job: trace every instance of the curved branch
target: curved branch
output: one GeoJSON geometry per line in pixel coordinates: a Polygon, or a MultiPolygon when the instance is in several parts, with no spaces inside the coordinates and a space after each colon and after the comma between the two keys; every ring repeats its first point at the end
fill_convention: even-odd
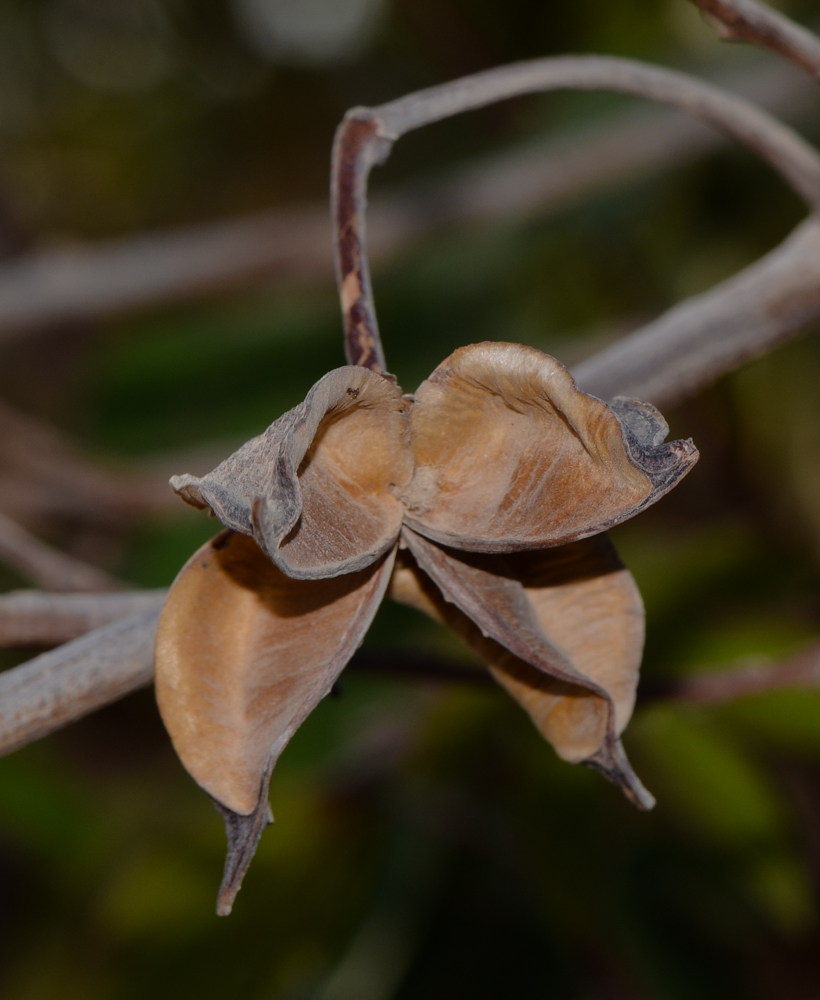
{"type": "MultiPolygon", "coordinates": [[[[180,228],[31,250],[0,266],[0,341],[27,335],[49,324],[95,320],[164,303],[190,300],[270,280],[322,281],[333,266],[332,244],[328,242],[327,210],[324,204],[278,209],[180,228]]],[[[518,148],[487,156],[476,164],[458,168],[421,187],[411,183],[374,197],[368,212],[368,240],[370,255],[386,260],[415,241],[449,225],[530,214],[582,196],[602,185],[688,162],[718,147],[725,137],[664,109],[639,107],[547,139],[537,138],[518,148]]],[[[721,77],[719,85],[779,115],[802,113],[815,94],[807,79],[776,63],[721,77]]]]}
{"type": "Polygon", "coordinates": [[[611,90],[671,105],[712,125],[751,148],[784,177],[812,209],[820,209],[820,154],[794,131],[751,104],[688,75],[624,59],[593,56],[544,58],[494,69],[422,91],[373,108],[355,108],[348,112],[335,134],[332,170],[332,213],[336,229],[336,267],[344,322],[346,350],[349,363],[384,371],[384,360],[372,294],[366,242],[365,220],[368,175],[373,166],[386,160],[395,141],[406,132],[444,118],[518,95],[557,89],[611,90]]]}
{"type": "Polygon", "coordinates": [[[716,27],[720,36],[725,40],[749,42],[770,50],[786,58],[820,81],[820,38],[808,30],[766,5],[753,0],[691,0],[716,27]]]}

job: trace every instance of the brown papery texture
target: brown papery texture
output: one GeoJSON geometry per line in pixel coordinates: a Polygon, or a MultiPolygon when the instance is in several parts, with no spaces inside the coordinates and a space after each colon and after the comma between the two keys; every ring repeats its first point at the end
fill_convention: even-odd
{"type": "Polygon", "coordinates": [[[580,673],[565,654],[543,632],[534,609],[519,579],[494,572],[486,556],[447,551],[406,529],[404,537],[413,556],[444,597],[470,619],[470,626],[441,609],[445,621],[471,645],[486,663],[494,665],[498,659],[517,661],[527,677],[533,677],[553,699],[552,708],[539,727],[564,759],[580,761],[594,754],[604,742],[610,711],[607,693],[580,673]]]}
{"type": "MultiPolygon", "coordinates": [[[[577,389],[570,373],[557,361],[534,348],[504,343],[484,343],[458,349],[419,388],[409,417],[416,470],[404,498],[408,511],[406,522],[419,533],[456,548],[482,552],[509,552],[564,543],[596,533],[627,518],[666,492],[693,465],[698,453],[689,442],[663,445],[626,430],[612,408],[577,389]]],[[[641,411],[640,427],[649,426],[641,411]]]]}
{"type": "Polygon", "coordinates": [[[647,809],[654,802],[630,768],[618,740],[633,707],[643,642],[643,607],[636,586],[604,536],[536,553],[493,555],[450,552],[406,529],[403,534],[417,566],[405,558],[391,585],[391,596],[446,622],[483,659],[496,679],[526,710],[537,727],[565,761],[591,763],[615,782],[637,804],[647,809]]]}
{"type": "Polygon", "coordinates": [[[304,402],[275,421],[264,434],[250,441],[208,475],[199,479],[188,475],[172,478],[173,488],[193,506],[209,507],[227,527],[252,536],[285,574],[296,579],[316,579],[357,571],[373,563],[394,545],[400,527],[404,509],[398,497],[410,481],[412,464],[405,400],[393,380],[360,367],[348,366],[332,371],[313,386],[304,402]]]}
{"type": "Polygon", "coordinates": [[[284,576],[250,538],[227,531],[201,548],[186,564],[171,590],[160,619],[156,647],[156,688],[160,712],[183,764],[201,786],[231,811],[246,816],[255,810],[266,789],[272,767],[295,730],[330,689],[334,681],[364,636],[384,593],[392,567],[393,554],[365,570],[339,578],[317,581],[295,581],[284,576]]]}
{"type": "MultiPolygon", "coordinates": [[[[613,546],[604,534],[583,541],[538,552],[485,557],[498,573],[514,575],[522,584],[543,631],[567,657],[578,671],[607,691],[613,703],[615,735],[620,736],[629,720],[634,706],[644,642],[645,618],[642,599],[632,576],[619,560],[613,546]]],[[[552,706],[544,700],[540,685],[533,686],[496,670],[494,675],[527,710],[541,730],[540,718],[548,719],[552,706]]]]}

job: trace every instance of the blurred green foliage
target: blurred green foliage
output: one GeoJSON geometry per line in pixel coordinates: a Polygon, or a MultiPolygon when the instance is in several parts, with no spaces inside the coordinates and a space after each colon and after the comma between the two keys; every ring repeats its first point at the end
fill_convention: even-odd
{"type": "MultiPolygon", "coordinates": [[[[502,692],[377,679],[351,673],[304,725],[282,758],[271,788],[276,825],[266,833],[231,918],[212,915],[225,844],[220,819],[176,761],[147,691],[0,761],[0,995],[11,1000],[246,997],[250,1000],[620,1000],[815,1000],[820,994],[820,694],[795,689],[706,708],[651,701],[639,708],[627,735],[628,751],[660,804],[652,814],[638,814],[595,774],[561,763],[502,692]]],[[[108,235],[325,197],[331,133],[345,109],[513,59],[571,51],[612,52],[690,68],[772,59],[719,45],[685,0],[392,0],[381,5],[367,39],[323,62],[292,40],[278,57],[248,35],[249,1],[205,0],[0,0],[0,142],[5,199],[24,237],[36,243],[108,235]]],[[[743,151],[729,150],[639,184],[624,185],[544,217],[439,235],[376,274],[377,301],[390,367],[410,391],[456,346],[483,339],[522,340],[573,362],[611,335],[720,280],[779,241],[801,216],[799,203],[772,174],[743,151]]],[[[809,642],[820,622],[820,346],[810,334],[751,365],[669,416],[675,434],[696,438],[703,460],[681,487],[614,537],[644,594],[648,615],[647,680],[782,658],[809,642]]],[[[92,450],[133,463],[207,447],[217,458],[297,402],[321,373],[343,362],[336,295],[329,286],[280,286],[4,345],[0,393],[57,423],[92,450]]],[[[610,97],[560,94],[523,100],[436,126],[403,141],[374,186],[429,173],[542,131],[571,130],[623,105],[610,97]]],[[[143,522],[109,554],[110,568],[141,586],[164,585],[215,525],[182,505],[177,515],[143,522]]],[[[410,610],[385,606],[368,642],[465,656],[452,638],[410,610]]],[[[794,1],[786,9],[807,22],[820,16],[817,0],[794,1]]],[[[817,139],[816,120],[797,123],[817,139]]]]}

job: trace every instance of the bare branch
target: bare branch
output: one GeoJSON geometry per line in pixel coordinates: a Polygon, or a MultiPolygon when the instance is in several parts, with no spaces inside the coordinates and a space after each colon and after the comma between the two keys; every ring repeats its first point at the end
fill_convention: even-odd
{"type": "MultiPolygon", "coordinates": [[[[0,755],[11,752],[151,683],[153,678],[153,645],[163,592],[146,594],[110,595],[133,601],[138,597],[150,606],[62,645],[0,675],[0,755]]],[[[350,665],[351,669],[436,682],[486,683],[489,678],[485,671],[459,665],[433,656],[368,650],[355,653],[350,665]]],[[[98,606],[93,613],[115,611],[114,602],[106,607],[98,606]]],[[[49,605],[52,595],[43,595],[43,606],[49,605]]],[[[79,614],[72,619],[75,626],[80,620],[79,614]]],[[[44,618],[36,608],[31,614],[44,618]]],[[[3,621],[0,607],[0,628],[3,621]]]]}
{"type": "Polygon", "coordinates": [[[820,322],[820,218],[813,216],[797,228],[783,244],[740,273],[706,293],[680,303],[653,322],[575,367],[573,373],[582,389],[607,400],[619,395],[638,398],[666,408],[690,397],[750,359],[760,355],[782,341],[820,322]]]}
{"type": "Polygon", "coordinates": [[[111,623],[138,613],[161,608],[168,590],[159,590],[85,594],[71,593],[53,593],[35,590],[19,590],[0,595],[0,647],[55,646],[69,641],[111,623]]]}
{"type": "Polygon", "coordinates": [[[336,268],[345,332],[345,352],[349,364],[362,366],[381,372],[387,370],[375,312],[367,254],[366,229],[367,180],[372,166],[383,163],[389,155],[391,143],[381,132],[379,122],[369,114],[348,113],[338,129],[334,141],[332,173],[332,216],[337,227],[336,250],[336,268]]]}
{"type": "Polygon", "coordinates": [[[141,612],[94,631],[0,674],[0,754],[7,753],[47,734],[151,682],[153,674],[153,648],[158,610],[141,612]]]}
{"type": "Polygon", "coordinates": [[[770,50],[785,57],[812,75],[815,79],[820,80],[820,39],[814,34],[768,6],[753,0],[690,0],[703,11],[709,21],[715,25],[721,37],[727,40],[749,42],[770,50]]]}
{"type": "MultiPolygon", "coordinates": [[[[264,281],[323,281],[333,269],[325,206],[318,205],[267,212],[178,230],[123,237],[91,244],[37,250],[0,266],[0,339],[18,337],[50,323],[90,321],[125,311],[203,296],[264,281]]],[[[410,243],[446,225],[526,215],[581,197],[606,183],[688,162],[721,144],[722,136],[698,123],[660,109],[640,108],[613,116],[570,135],[534,142],[455,171],[421,189],[413,186],[375,197],[368,211],[368,244],[372,261],[386,261],[410,243]]],[[[786,66],[773,65],[724,76],[719,84],[775,112],[790,115],[813,103],[814,91],[809,82],[786,66]]]]}
{"type": "Polygon", "coordinates": [[[303,278],[325,277],[331,267],[326,208],[317,205],[306,208],[274,211],[162,233],[149,233],[58,249],[44,249],[5,263],[0,271],[0,327],[7,338],[42,325],[62,321],[96,319],[129,309],[206,295],[243,284],[249,284],[277,274],[287,278],[296,273],[303,278]]]}
{"type": "Polygon", "coordinates": [[[799,654],[778,664],[743,666],[711,673],[695,674],[670,681],[647,685],[645,700],[655,700],[659,699],[710,704],[729,702],[738,698],[786,688],[812,688],[820,685],[820,644],[816,643],[799,654]]]}
{"type": "Polygon", "coordinates": [[[4,515],[0,514],[0,561],[11,567],[21,575],[44,588],[57,591],[107,591],[120,589],[123,585],[103,571],[56,549],[38,539],[4,515]]]}
{"type": "Polygon", "coordinates": [[[0,510],[27,525],[52,518],[89,523],[109,529],[120,530],[145,513],[169,508],[175,499],[167,484],[167,476],[159,472],[155,474],[107,469],[100,463],[92,460],[71,444],[54,428],[0,401],[0,510]]]}
{"type": "Polygon", "coordinates": [[[335,136],[332,171],[332,213],[336,229],[337,276],[344,322],[346,350],[349,363],[382,370],[384,363],[371,287],[365,230],[368,175],[373,166],[386,160],[395,141],[409,131],[456,114],[519,95],[557,89],[609,90],[642,97],[673,106],[715,127],[749,147],[776,169],[814,210],[820,208],[820,154],[792,130],[752,104],[685,74],[614,57],[581,56],[548,58],[501,67],[418,92],[374,108],[355,108],[347,113],[335,136]]]}

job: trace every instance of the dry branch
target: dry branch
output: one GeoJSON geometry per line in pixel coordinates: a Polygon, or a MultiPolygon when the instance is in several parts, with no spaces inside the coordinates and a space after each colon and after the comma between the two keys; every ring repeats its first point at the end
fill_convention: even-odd
{"type": "MultiPolygon", "coordinates": [[[[153,644],[159,610],[156,606],[117,621],[0,674],[0,755],[13,751],[153,682],[153,644]]],[[[641,703],[658,700],[715,704],[786,688],[813,688],[820,685],[820,643],[780,664],[737,668],[686,677],[667,683],[649,682],[638,691],[641,703]]],[[[469,683],[496,689],[487,672],[427,654],[365,649],[355,653],[348,669],[386,676],[438,683],[469,683]]],[[[163,596],[155,591],[151,599],[160,603],[163,596]]],[[[150,595],[138,595],[147,601],[150,595]]]]}
{"type": "MultiPolygon", "coordinates": [[[[816,213],[777,249],[706,294],[686,300],[650,324],[575,368],[575,375],[582,386],[605,399],[617,394],[639,397],[660,406],[673,405],[796,333],[820,323],[820,219],[816,213]]],[[[755,0],[691,0],[718,20],[723,37],[753,42],[787,57],[820,79],[820,38],[755,0]]]]}
{"type": "Polygon", "coordinates": [[[385,162],[396,140],[410,131],[445,118],[515,96],[557,89],[607,90],[648,99],[677,108],[713,126],[752,149],[784,177],[813,210],[820,209],[820,154],[795,132],[754,105],[688,75],[624,59],[593,56],[544,58],[505,66],[424,90],[373,108],[355,108],[347,113],[335,136],[332,171],[332,214],[336,228],[336,262],[348,362],[383,371],[385,366],[372,294],[366,231],[367,182],[372,167],[385,162]]]}
{"type": "MultiPolygon", "coordinates": [[[[8,339],[56,322],[91,320],[121,312],[196,297],[272,279],[299,280],[324,279],[333,272],[326,207],[317,205],[269,212],[194,227],[25,254],[0,267],[0,337],[8,339]]],[[[721,136],[695,122],[657,108],[622,113],[568,137],[533,143],[457,171],[423,188],[414,187],[375,197],[368,212],[369,248],[374,261],[386,260],[422,236],[446,225],[528,215],[582,196],[607,183],[690,161],[721,144],[721,136]]],[[[732,74],[720,84],[775,113],[793,114],[808,106],[815,96],[810,84],[787,67],[773,66],[732,74]]]]}
{"type": "Polygon", "coordinates": [[[700,8],[725,40],[751,42],[785,57],[820,81],[820,40],[812,33],[766,5],[752,0],[690,0],[700,8]]]}
{"type": "Polygon", "coordinates": [[[691,675],[668,682],[648,686],[647,700],[659,699],[708,704],[729,702],[741,697],[746,697],[786,688],[812,688],[820,685],[820,644],[815,644],[802,652],[778,664],[745,666],[709,673],[691,675]]]}
{"type": "MultiPolygon", "coordinates": [[[[151,683],[153,679],[154,636],[164,592],[104,596],[121,599],[121,603],[99,604],[95,606],[68,608],[68,627],[79,626],[83,614],[105,614],[124,609],[127,601],[144,603],[143,609],[85,634],[0,675],[0,756],[43,737],[83,716],[151,683]]],[[[464,681],[481,683],[489,677],[486,672],[458,666],[435,657],[363,650],[353,656],[351,668],[438,682],[464,681]]],[[[52,595],[41,595],[40,607],[34,607],[38,599],[31,595],[28,614],[32,634],[59,627],[52,595]]],[[[0,606],[0,628],[4,628],[2,604],[0,606]]]]}
{"type": "Polygon", "coordinates": [[[71,444],[54,428],[0,401],[0,511],[27,526],[38,525],[45,520],[76,522],[119,531],[145,513],[169,508],[173,501],[173,496],[167,486],[167,476],[141,472],[110,470],[89,458],[71,444]]]}
{"type": "Polygon", "coordinates": [[[113,622],[140,612],[160,609],[168,591],[163,589],[147,591],[125,591],[113,593],[87,594],[53,593],[35,590],[19,590],[0,595],[0,647],[55,646],[70,641],[113,622]]]}
{"type": "Polygon", "coordinates": [[[0,754],[8,752],[37,739],[151,682],[153,674],[153,648],[158,610],[149,610],[133,615],[78,638],[0,675],[0,754]]]}
{"type": "Polygon", "coordinates": [[[620,395],[642,399],[665,408],[692,396],[747,361],[762,354],[784,340],[820,322],[820,219],[815,215],[802,224],[780,246],[738,274],[708,292],[682,302],[645,327],[624,338],[574,368],[573,373],[581,387],[605,400],[620,395]]]}

